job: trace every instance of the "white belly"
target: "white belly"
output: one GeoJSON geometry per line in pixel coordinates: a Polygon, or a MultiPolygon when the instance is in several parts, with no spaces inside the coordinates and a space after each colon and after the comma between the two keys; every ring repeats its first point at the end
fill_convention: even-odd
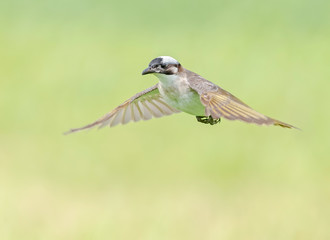
{"type": "Polygon", "coordinates": [[[164,79],[160,78],[159,89],[160,93],[163,97],[167,104],[181,111],[197,116],[205,116],[205,107],[201,103],[199,94],[197,92],[190,88],[186,80],[180,80],[172,76],[165,76],[167,81],[164,81],[164,79]]]}

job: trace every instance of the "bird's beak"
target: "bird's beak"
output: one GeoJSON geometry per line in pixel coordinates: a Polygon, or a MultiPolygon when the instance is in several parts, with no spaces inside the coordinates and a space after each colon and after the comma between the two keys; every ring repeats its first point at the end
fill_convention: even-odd
{"type": "Polygon", "coordinates": [[[143,69],[142,75],[151,74],[149,73],[153,73],[156,72],[149,67],[147,68],[144,70],[143,69]]]}

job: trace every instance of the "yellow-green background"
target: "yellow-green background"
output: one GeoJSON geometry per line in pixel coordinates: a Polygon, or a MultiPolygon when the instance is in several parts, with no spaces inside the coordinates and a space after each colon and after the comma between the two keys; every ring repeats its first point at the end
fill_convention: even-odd
{"type": "Polygon", "coordinates": [[[330,4],[329,0],[232,1],[228,0],[198,1],[66,1],[14,1],[4,0],[0,5],[0,239],[81,239],[214,240],[330,239],[330,115],[330,4]],[[198,123],[193,116],[183,114],[101,130],[93,130],[66,136],[61,133],[73,127],[78,127],[93,121],[136,93],[156,83],[156,77],[140,75],[151,59],[160,55],[170,55],[179,60],[183,65],[228,90],[262,113],[300,127],[303,131],[284,129],[277,127],[262,127],[223,120],[221,124],[213,126],[198,123]]]}

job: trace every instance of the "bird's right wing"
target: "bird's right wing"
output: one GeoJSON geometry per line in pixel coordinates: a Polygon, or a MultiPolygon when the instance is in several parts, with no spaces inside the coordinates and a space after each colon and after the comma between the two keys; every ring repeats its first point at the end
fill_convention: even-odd
{"type": "Polygon", "coordinates": [[[101,118],[94,122],[83,127],[79,128],[72,129],[65,133],[66,134],[72,133],[97,126],[100,128],[107,126],[112,127],[120,123],[125,124],[131,121],[136,122],[140,120],[148,120],[154,117],[158,118],[164,116],[169,115],[180,112],[180,111],[169,106],[164,100],[160,94],[158,88],[158,83],[156,85],[145,90],[135,95],[129,99],[101,118]]]}

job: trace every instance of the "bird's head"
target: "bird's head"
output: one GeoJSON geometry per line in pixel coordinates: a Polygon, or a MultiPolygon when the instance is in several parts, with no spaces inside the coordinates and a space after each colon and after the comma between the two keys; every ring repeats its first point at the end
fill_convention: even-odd
{"type": "Polygon", "coordinates": [[[178,73],[181,66],[179,62],[175,59],[169,56],[161,56],[152,60],[149,64],[148,68],[145,69],[142,73],[142,75],[151,74],[151,73],[154,74],[158,75],[159,74],[169,75],[173,75],[178,73]]]}

